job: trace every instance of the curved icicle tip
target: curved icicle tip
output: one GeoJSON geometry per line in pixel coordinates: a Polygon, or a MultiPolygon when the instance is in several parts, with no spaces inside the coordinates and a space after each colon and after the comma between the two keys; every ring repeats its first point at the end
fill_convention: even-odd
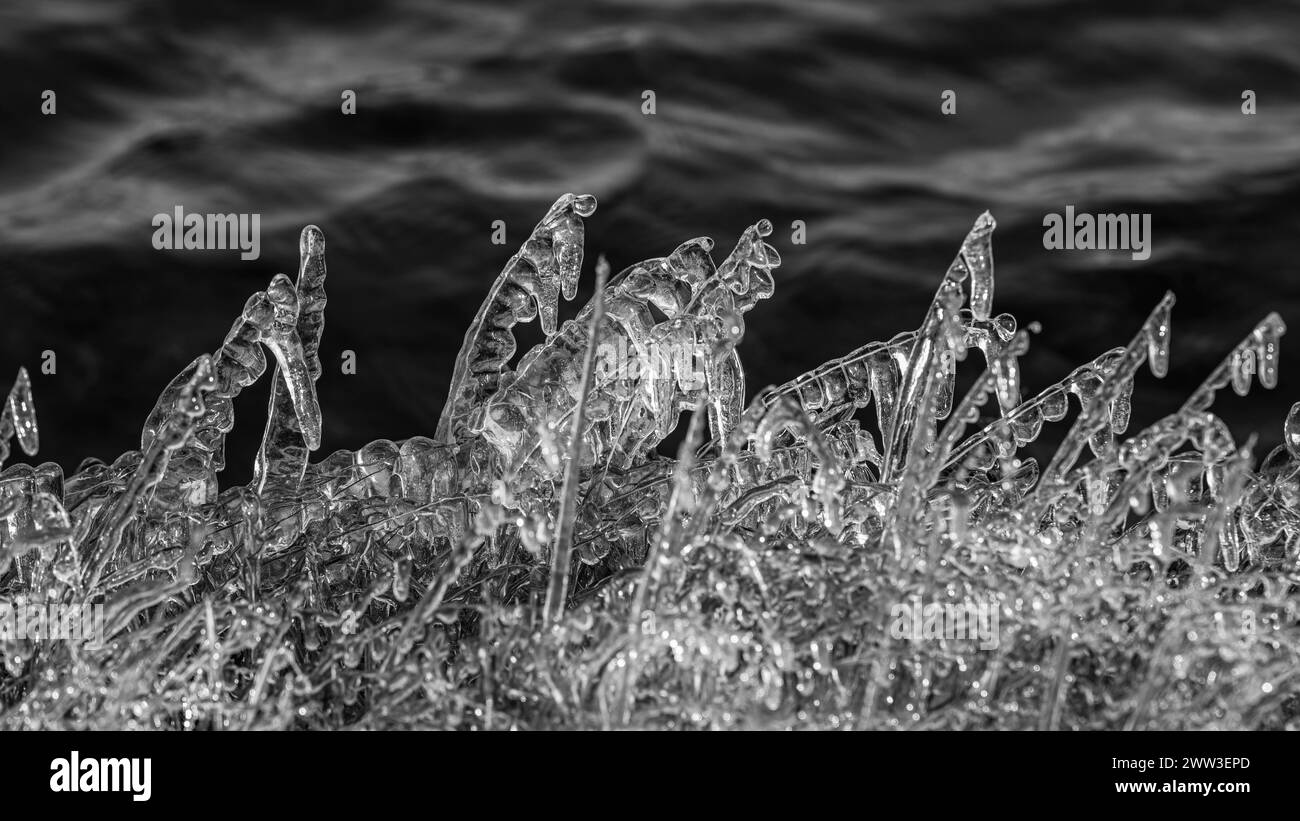
{"type": "Polygon", "coordinates": [[[597,205],[594,195],[570,193],[558,198],[499,274],[466,333],[454,367],[448,396],[438,423],[435,439],[450,444],[468,433],[468,418],[476,407],[480,407],[496,393],[517,349],[512,329],[515,324],[537,318],[544,334],[549,338],[557,332],[559,298],[571,299],[575,295],[583,258],[584,219],[594,213],[597,205]]]}

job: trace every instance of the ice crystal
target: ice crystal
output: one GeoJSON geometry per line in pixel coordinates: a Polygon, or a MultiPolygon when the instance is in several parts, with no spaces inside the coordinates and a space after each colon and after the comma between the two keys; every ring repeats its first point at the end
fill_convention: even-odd
{"type": "MultiPolygon", "coordinates": [[[[992,216],[976,220],[917,329],[861,348],[746,401],[740,347],[747,313],[772,294],[778,258],[766,219],[750,226],[720,265],[703,237],[611,276],[602,258],[593,301],[560,324],[559,301],[576,297],[591,195],[562,196],[505,266],[466,335],[433,436],[372,443],[310,462],[322,439],[316,388],[326,300],[325,236],[313,225],[302,232],[297,282],[279,274],[249,301],[218,348],[197,358],[164,389],[134,449],[109,464],[88,459],[66,480],[57,464],[15,465],[0,473],[0,601],[104,605],[103,639],[88,642],[0,636],[0,722],[9,727],[301,728],[784,727],[861,728],[1295,728],[1299,723],[1300,402],[1261,467],[1210,410],[1217,390],[1276,386],[1281,319],[1270,314],[1176,412],[1126,438],[1134,376],[1144,362],[1158,378],[1168,371],[1173,295],[1163,298],[1127,346],[1104,352],[1032,398],[1022,399],[1018,363],[1031,341],[1012,316],[993,314],[992,216]],[[251,484],[218,491],[235,396],[267,370],[274,363],[268,417],[251,484]],[[994,609],[996,636],[902,636],[892,627],[899,604],[982,602],[994,609]],[[1046,425],[1064,420],[1073,394],[1080,410],[1046,467],[1025,453],[1046,425]],[[976,349],[983,364],[969,392],[955,397],[955,369],[976,349]],[[518,357],[513,326],[536,319],[547,339],[518,357]],[[657,452],[685,410],[695,411],[675,458],[657,452]],[[596,368],[601,345],[626,352],[642,368],[596,368]],[[997,419],[973,430],[987,404],[997,419]]],[[[13,434],[29,455],[38,445],[30,382],[21,369],[0,419],[0,457],[13,434]]]]}

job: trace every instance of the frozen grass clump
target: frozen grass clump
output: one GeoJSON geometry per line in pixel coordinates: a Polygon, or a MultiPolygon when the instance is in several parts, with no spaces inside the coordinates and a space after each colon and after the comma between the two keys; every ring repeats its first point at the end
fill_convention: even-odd
{"type": "MultiPolygon", "coordinates": [[[[570,321],[559,322],[559,301],[575,297],[594,197],[567,195],[557,201],[500,274],[467,334],[434,436],[372,443],[310,462],[322,434],[315,389],[326,300],[323,234],[304,229],[297,282],[280,274],[250,299],[219,348],[194,360],[163,392],[134,449],[110,464],[88,459],[66,481],[58,465],[14,465],[0,474],[0,600],[105,607],[102,643],[0,637],[0,725],[12,728],[1268,728],[1299,727],[1300,410],[1285,422],[1285,443],[1256,466],[1251,443],[1238,444],[1211,408],[1217,390],[1276,386],[1281,319],[1270,314],[1177,411],[1138,433],[1127,431],[1133,377],[1143,365],[1162,377],[1168,368],[1172,295],[1163,298],[1127,345],[1105,352],[1033,398],[1021,397],[1018,364],[1030,341],[1011,316],[993,314],[992,217],[976,221],[917,330],[863,347],[746,402],[739,348],[748,312],[774,292],[770,222],[753,224],[719,264],[706,237],[612,275],[600,260],[595,298],[570,321]],[[272,400],[252,484],[219,491],[234,397],[271,367],[272,400]],[[996,629],[982,636],[896,630],[901,604],[984,604],[996,629]],[[1055,455],[1042,467],[1023,450],[1068,412],[1080,408],[1055,455]],[[974,348],[984,369],[964,397],[955,395],[953,375],[974,348]],[[547,339],[518,358],[513,327],[537,319],[547,339]],[[675,459],[657,453],[685,410],[695,411],[675,459]]],[[[0,419],[0,434],[34,452],[37,440],[29,383],[22,371],[0,419]]]]}

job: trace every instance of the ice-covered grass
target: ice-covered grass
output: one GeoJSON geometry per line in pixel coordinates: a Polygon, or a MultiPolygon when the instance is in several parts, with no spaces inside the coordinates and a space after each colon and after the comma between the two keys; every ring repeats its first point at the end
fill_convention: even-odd
{"type": "MultiPolygon", "coordinates": [[[[567,195],[556,202],[498,278],[465,337],[444,411],[430,437],[374,442],[309,463],[322,429],[315,391],[325,304],[324,236],[314,226],[303,231],[298,281],[280,275],[251,299],[216,353],[201,355],[166,388],[144,426],[140,447],[109,464],[89,459],[66,481],[57,465],[14,465],[0,474],[0,600],[105,606],[103,642],[0,638],[0,724],[11,727],[112,728],[1279,728],[1300,723],[1297,540],[1300,536],[1300,422],[1286,420],[1285,445],[1258,461],[1210,410],[1216,390],[1275,386],[1280,318],[1264,319],[1178,412],[1133,435],[1127,432],[1133,375],[1145,364],[1158,377],[1168,368],[1172,294],[1160,302],[1134,337],[1026,401],[1016,366],[1030,339],[1010,315],[993,315],[992,217],[977,220],[916,330],[864,347],[746,402],[739,348],[748,311],[772,293],[777,256],[766,220],[749,228],[719,265],[705,237],[612,276],[601,260],[596,297],[569,322],[558,322],[559,300],[573,298],[583,263],[583,220],[595,211],[594,197],[567,195]],[[251,485],[217,491],[234,396],[270,367],[275,385],[251,485]],[[1045,426],[1066,419],[1072,395],[1080,408],[1054,457],[1043,467],[1021,452],[1045,426]],[[517,358],[513,326],[538,319],[547,340],[517,358]],[[686,409],[695,410],[676,459],[656,452],[686,409]],[[953,395],[957,367],[980,374],[966,396],[953,395]],[[979,630],[950,630],[961,612],[980,612],[979,630]],[[865,429],[855,416],[870,406],[876,419],[865,429]]],[[[32,452],[37,440],[29,386],[21,373],[0,429],[32,452]]]]}

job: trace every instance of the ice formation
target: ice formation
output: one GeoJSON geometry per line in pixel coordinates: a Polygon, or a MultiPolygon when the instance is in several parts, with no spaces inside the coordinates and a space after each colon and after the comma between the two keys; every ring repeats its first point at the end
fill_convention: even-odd
{"type": "MultiPolygon", "coordinates": [[[[0,473],[0,602],[104,605],[104,641],[78,642],[0,636],[0,721],[4,726],[77,728],[582,727],[1070,728],[1297,727],[1300,723],[1297,593],[1300,532],[1300,402],[1285,422],[1284,443],[1254,469],[1251,453],[1210,410],[1216,390],[1275,386],[1281,318],[1262,321],[1177,412],[1126,438],[1133,378],[1144,362],[1157,377],[1168,370],[1172,295],[1165,296],[1127,346],[1106,352],[1025,401],[1017,368],[1031,338],[1009,314],[993,314],[992,216],[978,218],[916,330],[865,346],[746,402],[739,348],[748,312],[773,292],[778,257],[766,219],[748,228],[720,265],[706,237],[612,275],[601,259],[593,301],[560,324],[560,302],[576,296],[593,196],[567,194],[555,203],[499,275],[466,335],[433,436],[372,443],[310,462],[322,439],[316,388],[326,300],[325,237],[315,226],[302,231],[297,282],[281,274],[250,299],[216,352],[199,356],[164,389],[135,449],[108,464],[89,458],[66,481],[58,464],[14,465],[0,473]],[[989,602],[1000,618],[994,647],[963,637],[896,638],[888,627],[900,602],[989,602]],[[274,364],[267,423],[250,485],[218,490],[235,396],[267,371],[274,364]],[[688,354],[670,361],[703,363],[703,381],[678,369],[592,367],[599,345],[611,344],[641,360],[667,348],[688,354]],[[1072,394],[1079,408],[1055,456],[1042,468],[1021,449],[1069,414],[1072,394]],[[985,366],[967,394],[955,397],[955,369],[976,349],[985,366]],[[547,339],[518,358],[514,325],[536,319],[547,339]],[[695,411],[675,459],[657,452],[685,409],[695,411]]],[[[0,419],[0,440],[36,452],[37,432],[28,376],[21,370],[0,419]]]]}

